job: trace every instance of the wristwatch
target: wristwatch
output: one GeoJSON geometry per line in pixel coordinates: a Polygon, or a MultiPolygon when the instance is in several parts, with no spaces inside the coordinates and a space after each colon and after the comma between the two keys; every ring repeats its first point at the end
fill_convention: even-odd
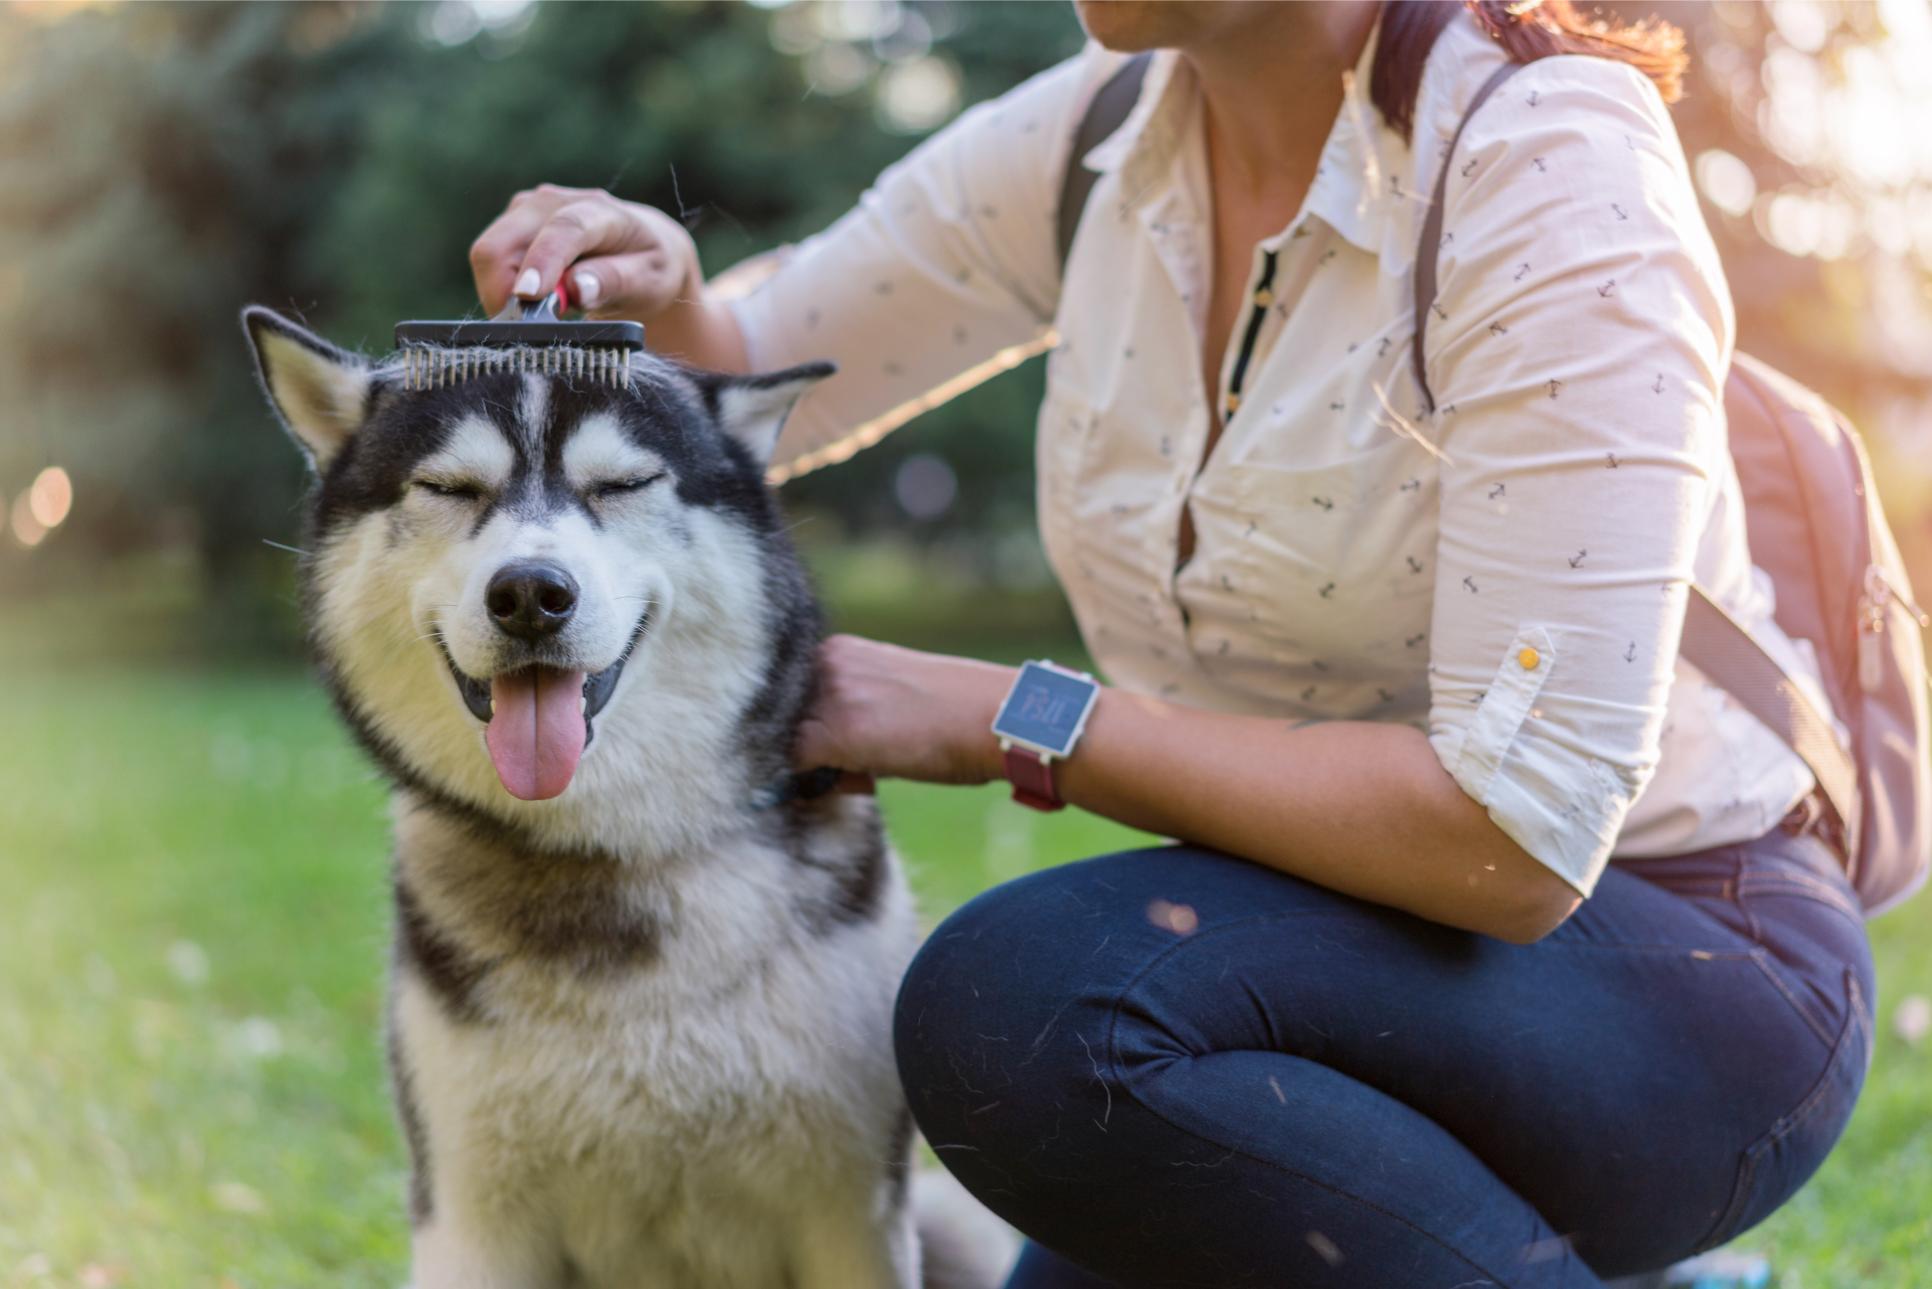
{"type": "Polygon", "coordinates": [[[1039,810],[1052,811],[1065,807],[1054,782],[1052,761],[1068,757],[1077,745],[1101,688],[1090,675],[1043,660],[1029,660],[1023,665],[990,728],[999,738],[1006,774],[1013,785],[1013,800],[1039,810]]]}

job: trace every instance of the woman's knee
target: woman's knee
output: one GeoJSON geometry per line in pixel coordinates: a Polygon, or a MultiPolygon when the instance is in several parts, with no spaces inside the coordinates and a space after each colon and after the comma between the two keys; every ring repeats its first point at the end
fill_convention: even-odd
{"type": "Polygon", "coordinates": [[[899,991],[894,1036],[903,1077],[918,1113],[946,1095],[986,1104],[999,1091],[1026,1085],[1052,1091],[1071,1078],[1089,1084],[1107,1059],[1117,1003],[1154,962],[1195,937],[1259,913],[1298,910],[1305,901],[1339,898],[1245,861],[1189,847],[1164,846],[1107,855],[1035,873],[984,892],[944,921],[915,956],[899,991]]]}

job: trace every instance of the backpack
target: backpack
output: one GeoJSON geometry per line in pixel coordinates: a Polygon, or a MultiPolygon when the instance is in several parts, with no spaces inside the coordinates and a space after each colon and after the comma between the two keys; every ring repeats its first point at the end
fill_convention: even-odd
{"type": "MultiPolygon", "coordinates": [[[[1688,599],[1679,653],[1780,737],[1810,768],[1823,798],[1825,835],[1837,853],[1868,917],[1895,906],[1924,884],[1932,857],[1932,728],[1922,631],[1931,623],[1915,602],[1897,545],[1882,512],[1863,443],[1848,420],[1816,393],[1741,352],[1735,356],[1724,395],[1730,447],[1744,497],[1749,548],[1775,586],[1775,621],[1786,634],[1812,644],[1832,707],[1849,733],[1849,747],[1839,741],[1829,713],[1820,712],[1740,624],[1696,586],[1688,599]]],[[[1127,61],[1098,91],[1077,129],[1063,179],[1056,224],[1060,262],[1065,263],[1096,176],[1080,160],[1121,125],[1134,106],[1151,56],[1142,53],[1127,61]]],[[[1423,226],[1414,271],[1413,371],[1430,411],[1435,407],[1424,374],[1423,345],[1436,276],[1449,159],[1476,109],[1523,64],[1506,62],[1477,90],[1450,142],[1423,226]]]]}

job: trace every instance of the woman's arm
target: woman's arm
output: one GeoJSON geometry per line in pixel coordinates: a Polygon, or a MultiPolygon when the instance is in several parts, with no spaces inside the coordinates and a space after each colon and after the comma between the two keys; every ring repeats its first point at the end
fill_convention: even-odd
{"type": "Polygon", "coordinates": [[[909,417],[1033,351],[1048,332],[1060,289],[1052,218],[1077,121],[1119,58],[1093,48],[966,112],[883,173],[852,210],[821,233],[773,256],[775,267],[741,296],[707,284],[690,234],[666,213],[601,192],[548,185],[520,194],[476,242],[470,255],[479,298],[492,314],[511,296],[538,298],[564,279],[592,315],[643,320],[651,348],[716,370],[770,370],[827,359],[840,369],[806,396],[787,420],[774,463],[810,465],[863,447],[909,417]]]}
{"type": "MultiPolygon", "coordinates": [[[[1109,688],[1099,697],[1077,752],[1055,769],[1065,800],[1131,826],[1227,851],[1372,902],[1403,909],[1424,918],[1522,944],[1555,929],[1581,901],[1575,890],[1513,842],[1447,774],[1423,732],[1404,726],[1346,721],[1297,726],[1272,718],[1207,712],[1109,688]]],[[[820,703],[801,733],[798,764],[861,768],[873,774],[955,783],[985,782],[1002,777],[1001,757],[990,724],[1016,673],[1010,668],[838,635],[822,651],[820,703]]]]}

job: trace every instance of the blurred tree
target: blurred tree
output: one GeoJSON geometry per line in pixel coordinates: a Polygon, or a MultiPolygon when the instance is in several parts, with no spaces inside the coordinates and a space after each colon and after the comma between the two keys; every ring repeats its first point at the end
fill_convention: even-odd
{"type": "Polygon", "coordinates": [[[302,91],[316,31],[341,18],[340,10],[155,6],[82,11],[53,22],[16,8],[0,19],[10,72],[0,93],[0,336],[0,387],[9,391],[0,441],[0,475],[14,482],[51,460],[66,465],[76,480],[77,529],[112,548],[141,542],[160,532],[191,533],[215,568],[263,534],[285,530],[291,469],[286,449],[267,434],[236,432],[261,420],[233,313],[247,295],[294,298],[289,259],[323,193],[327,158],[341,151],[346,114],[302,91]]]}

